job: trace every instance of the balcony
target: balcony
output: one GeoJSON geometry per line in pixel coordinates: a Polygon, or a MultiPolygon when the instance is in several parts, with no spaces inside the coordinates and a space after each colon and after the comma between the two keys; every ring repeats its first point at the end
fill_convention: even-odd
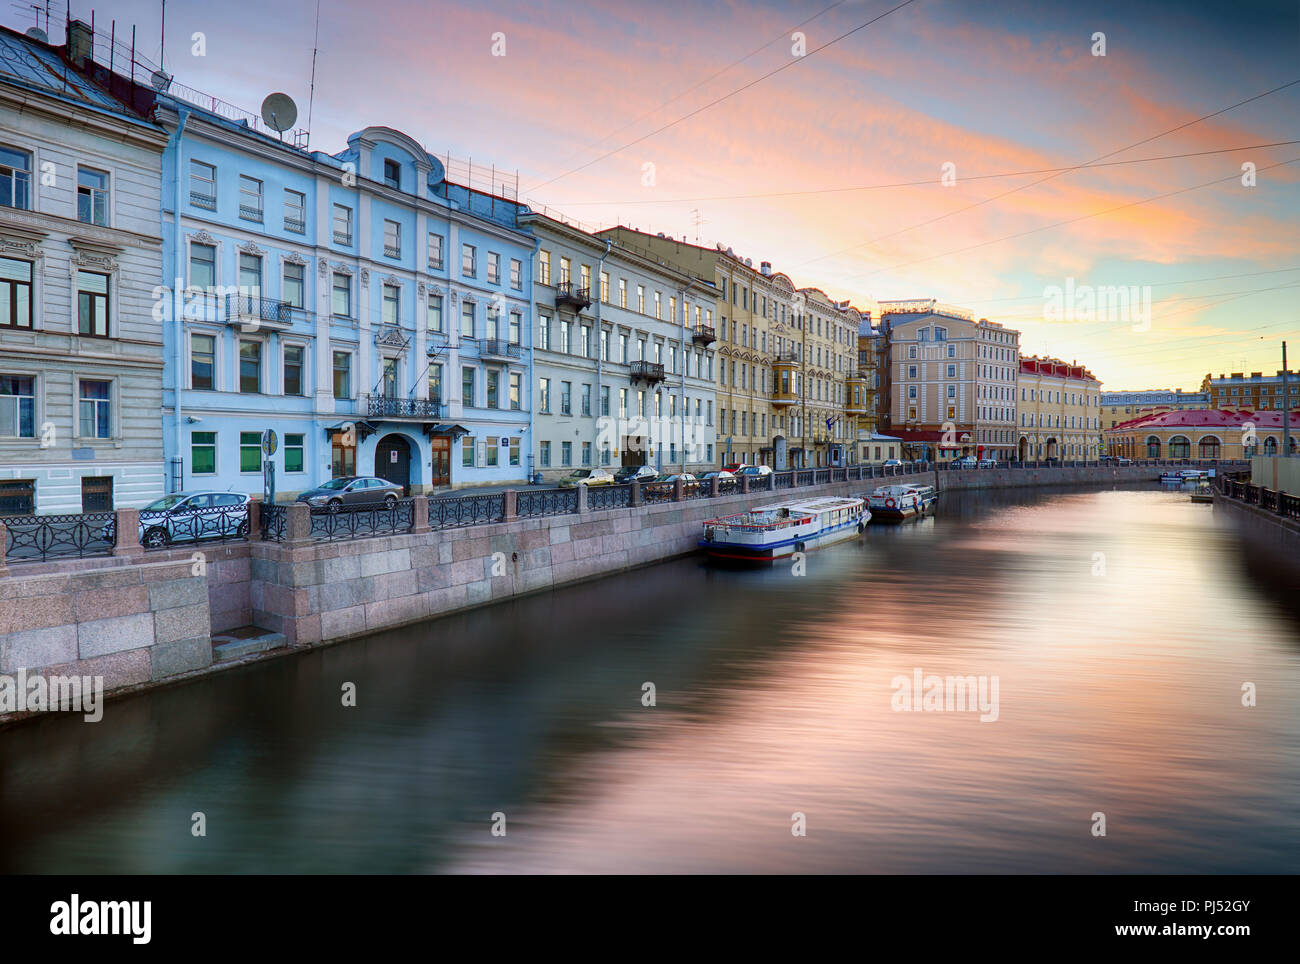
{"type": "Polygon", "coordinates": [[[401,251],[400,246],[385,244],[384,247],[384,252],[385,256],[391,259],[401,259],[401,251]]]}
{"type": "Polygon", "coordinates": [[[341,232],[336,229],[333,233],[333,243],[341,246],[350,247],[353,241],[351,232],[341,232]]]}
{"type": "Polygon", "coordinates": [[[522,354],[521,346],[502,339],[489,338],[482,341],[479,354],[481,359],[519,360],[522,354]]]}
{"type": "Polygon", "coordinates": [[[394,397],[382,395],[366,395],[364,400],[366,417],[371,418],[423,420],[446,418],[446,410],[439,399],[426,399],[394,397]]]}
{"type": "Polygon", "coordinates": [[[263,327],[270,327],[286,329],[292,326],[295,321],[309,321],[314,317],[314,313],[305,309],[295,307],[285,302],[249,295],[227,295],[225,323],[234,324],[253,330],[263,327]]]}
{"type": "Polygon", "coordinates": [[[263,223],[263,209],[259,206],[253,205],[249,205],[241,203],[239,209],[239,217],[244,220],[259,223],[263,223]]]}
{"type": "Polygon", "coordinates": [[[634,361],[629,364],[631,381],[636,381],[640,380],[649,383],[657,383],[665,380],[665,369],[663,364],[644,361],[634,361]]]}
{"type": "Polygon", "coordinates": [[[798,367],[801,363],[799,358],[795,353],[786,351],[774,354],[771,364],[774,366],[783,366],[793,368],[798,367]]]}
{"type": "Polygon", "coordinates": [[[573,281],[562,281],[556,284],[556,308],[566,306],[571,307],[576,311],[581,311],[589,307],[592,302],[589,287],[579,287],[573,281]]]}
{"type": "Polygon", "coordinates": [[[190,202],[192,206],[212,211],[217,210],[217,200],[215,195],[210,195],[197,192],[190,192],[190,202]]]}
{"type": "Polygon", "coordinates": [[[305,220],[286,216],[284,219],[284,231],[299,234],[305,234],[305,220]]]}
{"type": "Polygon", "coordinates": [[[698,325],[693,329],[692,338],[694,343],[706,346],[716,341],[716,333],[714,328],[702,325],[698,325]]]}

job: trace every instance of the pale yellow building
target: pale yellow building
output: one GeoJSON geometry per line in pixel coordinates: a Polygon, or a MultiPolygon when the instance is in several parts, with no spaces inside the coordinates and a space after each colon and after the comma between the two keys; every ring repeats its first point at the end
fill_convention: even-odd
{"type": "Polygon", "coordinates": [[[1101,454],[1102,419],[1100,381],[1085,367],[1074,361],[1068,363],[1058,359],[1030,356],[1020,359],[1017,407],[1018,434],[1015,457],[1023,461],[1049,459],[1096,461],[1101,454]]]}

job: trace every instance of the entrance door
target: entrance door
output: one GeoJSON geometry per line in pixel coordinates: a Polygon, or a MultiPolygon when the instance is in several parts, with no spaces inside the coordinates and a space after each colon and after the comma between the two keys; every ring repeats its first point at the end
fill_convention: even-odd
{"type": "Polygon", "coordinates": [[[450,485],[450,454],[451,440],[449,436],[443,435],[437,435],[432,438],[432,471],[431,484],[435,486],[443,486],[450,485]]]}
{"type": "Polygon", "coordinates": [[[333,478],[351,477],[356,475],[356,449],[355,444],[347,444],[345,436],[341,434],[335,434],[332,439],[332,452],[331,469],[333,478]]]}
{"type": "Polygon", "coordinates": [[[375,476],[403,487],[403,495],[409,495],[410,469],[410,444],[403,436],[394,434],[386,436],[378,443],[375,456],[375,476]]]}
{"type": "Polygon", "coordinates": [[[83,476],[81,480],[82,494],[82,513],[113,511],[112,484],[113,480],[111,476],[83,476]]]}

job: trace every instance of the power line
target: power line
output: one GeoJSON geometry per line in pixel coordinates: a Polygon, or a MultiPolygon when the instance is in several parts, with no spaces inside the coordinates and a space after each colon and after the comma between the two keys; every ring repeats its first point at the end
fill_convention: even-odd
{"type": "MultiPolygon", "coordinates": [[[[567,158],[562,163],[566,164],[587,150],[594,148],[611,137],[632,127],[738,66],[779,41],[784,40],[789,32],[794,31],[844,4],[845,0],[838,0],[817,13],[796,24],[776,37],[737,60],[716,71],[695,84],[649,111],[608,133],[567,158]]],[[[534,191],[567,175],[560,175],[555,178],[528,189],[526,193],[534,191]]]]}
{"type": "Polygon", "coordinates": [[[1073,169],[1098,162],[1194,125],[1300,83],[1300,78],[1292,81],[1179,125],[1094,158],[1087,162],[1018,187],[1013,188],[991,197],[919,223],[800,263],[792,268],[799,268],[858,248],[872,245],[900,234],[944,220],[1018,192],[1041,184],[1073,169]]]}
{"type": "MultiPolygon", "coordinates": [[[[1161,287],[1258,276],[1300,270],[1300,265],[1292,267],[1255,272],[1242,273],[1145,284],[1148,287],[1161,287]]],[[[990,304],[1011,301],[1042,300],[1042,295],[1028,295],[1001,298],[985,299],[974,299],[957,297],[942,299],[948,303],[965,305],[978,304],[990,304]]],[[[1132,282],[1118,282],[1117,285],[1130,287],[1140,283],[1132,282]]]]}
{"type": "Polygon", "coordinates": [[[916,1],[904,0],[896,6],[798,57],[791,60],[732,91],[707,103],[668,123],[617,148],[600,155],[592,160],[567,171],[536,186],[534,190],[560,180],[602,161],[663,132],[743,92],[769,78],[799,63],[807,60],[819,52],[858,32],[916,1]]]}
{"type": "MultiPolygon", "coordinates": [[[[920,186],[932,186],[940,183],[938,179],[931,177],[917,180],[869,185],[790,191],[661,199],[641,199],[610,201],[583,201],[555,202],[555,208],[600,205],[638,205],[684,203],[749,199],[779,198],[865,191],[920,186]]],[[[1289,140],[1202,151],[1051,168],[1045,168],[962,177],[963,182],[1023,176],[1053,172],[1057,173],[1204,156],[1300,144],[1300,140],[1289,140]]]]}

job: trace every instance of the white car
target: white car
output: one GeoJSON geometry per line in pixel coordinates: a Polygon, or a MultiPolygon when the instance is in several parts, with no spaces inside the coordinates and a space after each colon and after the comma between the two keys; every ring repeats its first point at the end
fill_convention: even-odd
{"type": "Polygon", "coordinates": [[[701,480],[709,480],[716,477],[720,480],[734,479],[736,477],[732,472],[725,470],[710,471],[701,476],[701,480]]]}
{"type": "Polygon", "coordinates": [[[615,484],[616,480],[613,474],[604,468],[597,467],[589,469],[578,469],[569,475],[561,479],[558,483],[560,487],[570,487],[615,484]]]}
{"type": "Polygon", "coordinates": [[[978,460],[978,463],[977,467],[981,469],[990,468],[990,469],[997,468],[998,462],[994,459],[983,458],[978,460]]]}
{"type": "Polygon", "coordinates": [[[773,470],[768,465],[760,465],[756,466],[744,466],[737,475],[753,477],[764,477],[772,474],[773,470]]]}
{"type": "MultiPolygon", "coordinates": [[[[211,539],[247,538],[249,533],[248,511],[249,495],[229,492],[203,491],[177,493],[160,498],[139,511],[139,539],[142,546],[151,549],[162,548],[173,543],[188,543],[211,539]]],[[[111,544],[116,544],[115,520],[107,523],[102,530],[102,537],[111,544]]]]}

